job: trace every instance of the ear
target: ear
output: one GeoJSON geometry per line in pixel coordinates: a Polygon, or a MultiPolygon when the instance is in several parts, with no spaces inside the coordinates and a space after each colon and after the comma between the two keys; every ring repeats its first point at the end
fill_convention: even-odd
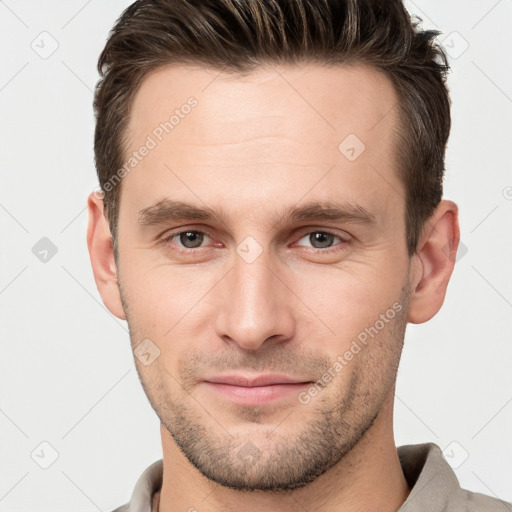
{"type": "Polygon", "coordinates": [[[89,221],[87,235],[87,242],[95,281],[99,292],[105,305],[112,314],[121,319],[126,319],[122,303],[118,285],[117,270],[113,252],[113,248],[110,230],[107,218],[105,213],[104,202],[101,194],[95,191],[88,196],[88,211],[89,221]]]}
{"type": "Polygon", "coordinates": [[[458,206],[451,201],[442,200],[431,217],[427,222],[420,238],[416,252],[413,256],[410,304],[408,315],[408,321],[412,323],[423,323],[431,319],[439,310],[443,304],[449,280],[455,264],[460,235],[458,219],[458,206]]]}

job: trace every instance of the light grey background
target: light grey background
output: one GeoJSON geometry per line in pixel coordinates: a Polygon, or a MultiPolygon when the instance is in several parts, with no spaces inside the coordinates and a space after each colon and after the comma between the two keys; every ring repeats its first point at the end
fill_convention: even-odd
{"type": "MultiPolygon", "coordinates": [[[[2,234],[0,276],[1,340],[0,377],[0,511],[109,511],[128,500],[138,475],[152,462],[161,457],[159,423],[142,390],[133,364],[126,324],[106,312],[95,286],[86,245],[86,196],[97,184],[93,160],[93,132],[92,91],[97,79],[96,62],[112,24],[129,2],[120,0],[26,1],[0,1],[1,64],[0,69],[1,168],[0,217],[2,234]]],[[[445,197],[459,203],[462,247],[442,312],[425,325],[409,325],[398,379],[395,415],[397,445],[433,441],[443,448],[463,487],[512,501],[512,242],[512,178],[510,151],[512,140],[512,0],[408,0],[408,9],[423,18],[423,27],[440,29],[453,65],[449,80],[453,103],[453,127],[448,149],[445,197]]]]}

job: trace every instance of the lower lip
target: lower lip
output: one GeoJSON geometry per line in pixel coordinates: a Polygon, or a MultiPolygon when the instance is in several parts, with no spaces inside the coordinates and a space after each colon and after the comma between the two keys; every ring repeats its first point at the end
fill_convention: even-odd
{"type": "Polygon", "coordinates": [[[305,388],[312,384],[307,382],[303,383],[279,384],[260,386],[248,387],[232,385],[222,383],[204,382],[212,391],[229,399],[236,403],[247,405],[257,405],[271,402],[280,399],[296,395],[305,388]]]}

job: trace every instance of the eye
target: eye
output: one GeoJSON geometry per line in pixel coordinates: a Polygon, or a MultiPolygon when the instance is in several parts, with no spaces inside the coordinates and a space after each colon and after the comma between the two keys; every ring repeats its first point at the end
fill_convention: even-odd
{"type": "MultiPolygon", "coordinates": [[[[337,234],[326,231],[313,231],[302,237],[299,241],[306,239],[311,245],[314,249],[329,249],[333,246],[335,239],[338,239],[343,245],[349,242],[348,238],[343,238],[337,234]]],[[[330,252],[328,251],[321,251],[324,252],[330,252]]]]}
{"type": "MultiPolygon", "coordinates": [[[[164,246],[175,245],[178,251],[180,250],[184,252],[192,251],[195,249],[205,248],[204,245],[205,239],[211,239],[211,236],[206,232],[190,229],[188,230],[176,231],[169,233],[160,240],[164,246]]],[[[320,252],[329,252],[344,248],[349,242],[348,236],[345,238],[329,231],[322,230],[314,231],[308,233],[300,239],[298,245],[301,245],[300,242],[305,239],[310,243],[309,247],[320,252]],[[337,244],[336,239],[339,241],[337,244]]]]}
{"type": "Polygon", "coordinates": [[[201,231],[193,230],[187,230],[183,231],[175,232],[171,233],[162,240],[165,245],[173,243],[177,243],[179,247],[181,243],[181,246],[186,249],[194,249],[202,246],[205,236],[209,238],[209,235],[201,231]],[[178,241],[173,242],[174,238],[178,241]]]}

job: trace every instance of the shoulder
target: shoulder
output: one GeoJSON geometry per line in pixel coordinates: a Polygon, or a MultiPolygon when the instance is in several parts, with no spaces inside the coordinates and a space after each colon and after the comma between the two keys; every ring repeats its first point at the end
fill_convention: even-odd
{"type": "Polygon", "coordinates": [[[512,512],[512,504],[490,496],[464,489],[460,489],[467,503],[466,508],[466,512],[512,512]]]}
{"type": "Polygon", "coordinates": [[[152,505],[154,495],[161,489],[163,474],[163,460],[161,459],[153,463],[145,469],[136,482],[130,501],[112,511],[113,512],[132,512],[149,511],[156,508],[152,505]]]}
{"type": "Polygon", "coordinates": [[[128,503],[117,508],[113,511],[111,512],[129,512],[130,510],[130,504],[128,503]]]}
{"type": "Polygon", "coordinates": [[[493,497],[461,488],[454,471],[447,461],[440,447],[433,443],[425,443],[414,445],[406,445],[398,448],[398,453],[403,472],[411,490],[410,494],[400,509],[400,512],[417,512],[425,510],[432,512],[512,512],[512,504],[493,497]]]}

